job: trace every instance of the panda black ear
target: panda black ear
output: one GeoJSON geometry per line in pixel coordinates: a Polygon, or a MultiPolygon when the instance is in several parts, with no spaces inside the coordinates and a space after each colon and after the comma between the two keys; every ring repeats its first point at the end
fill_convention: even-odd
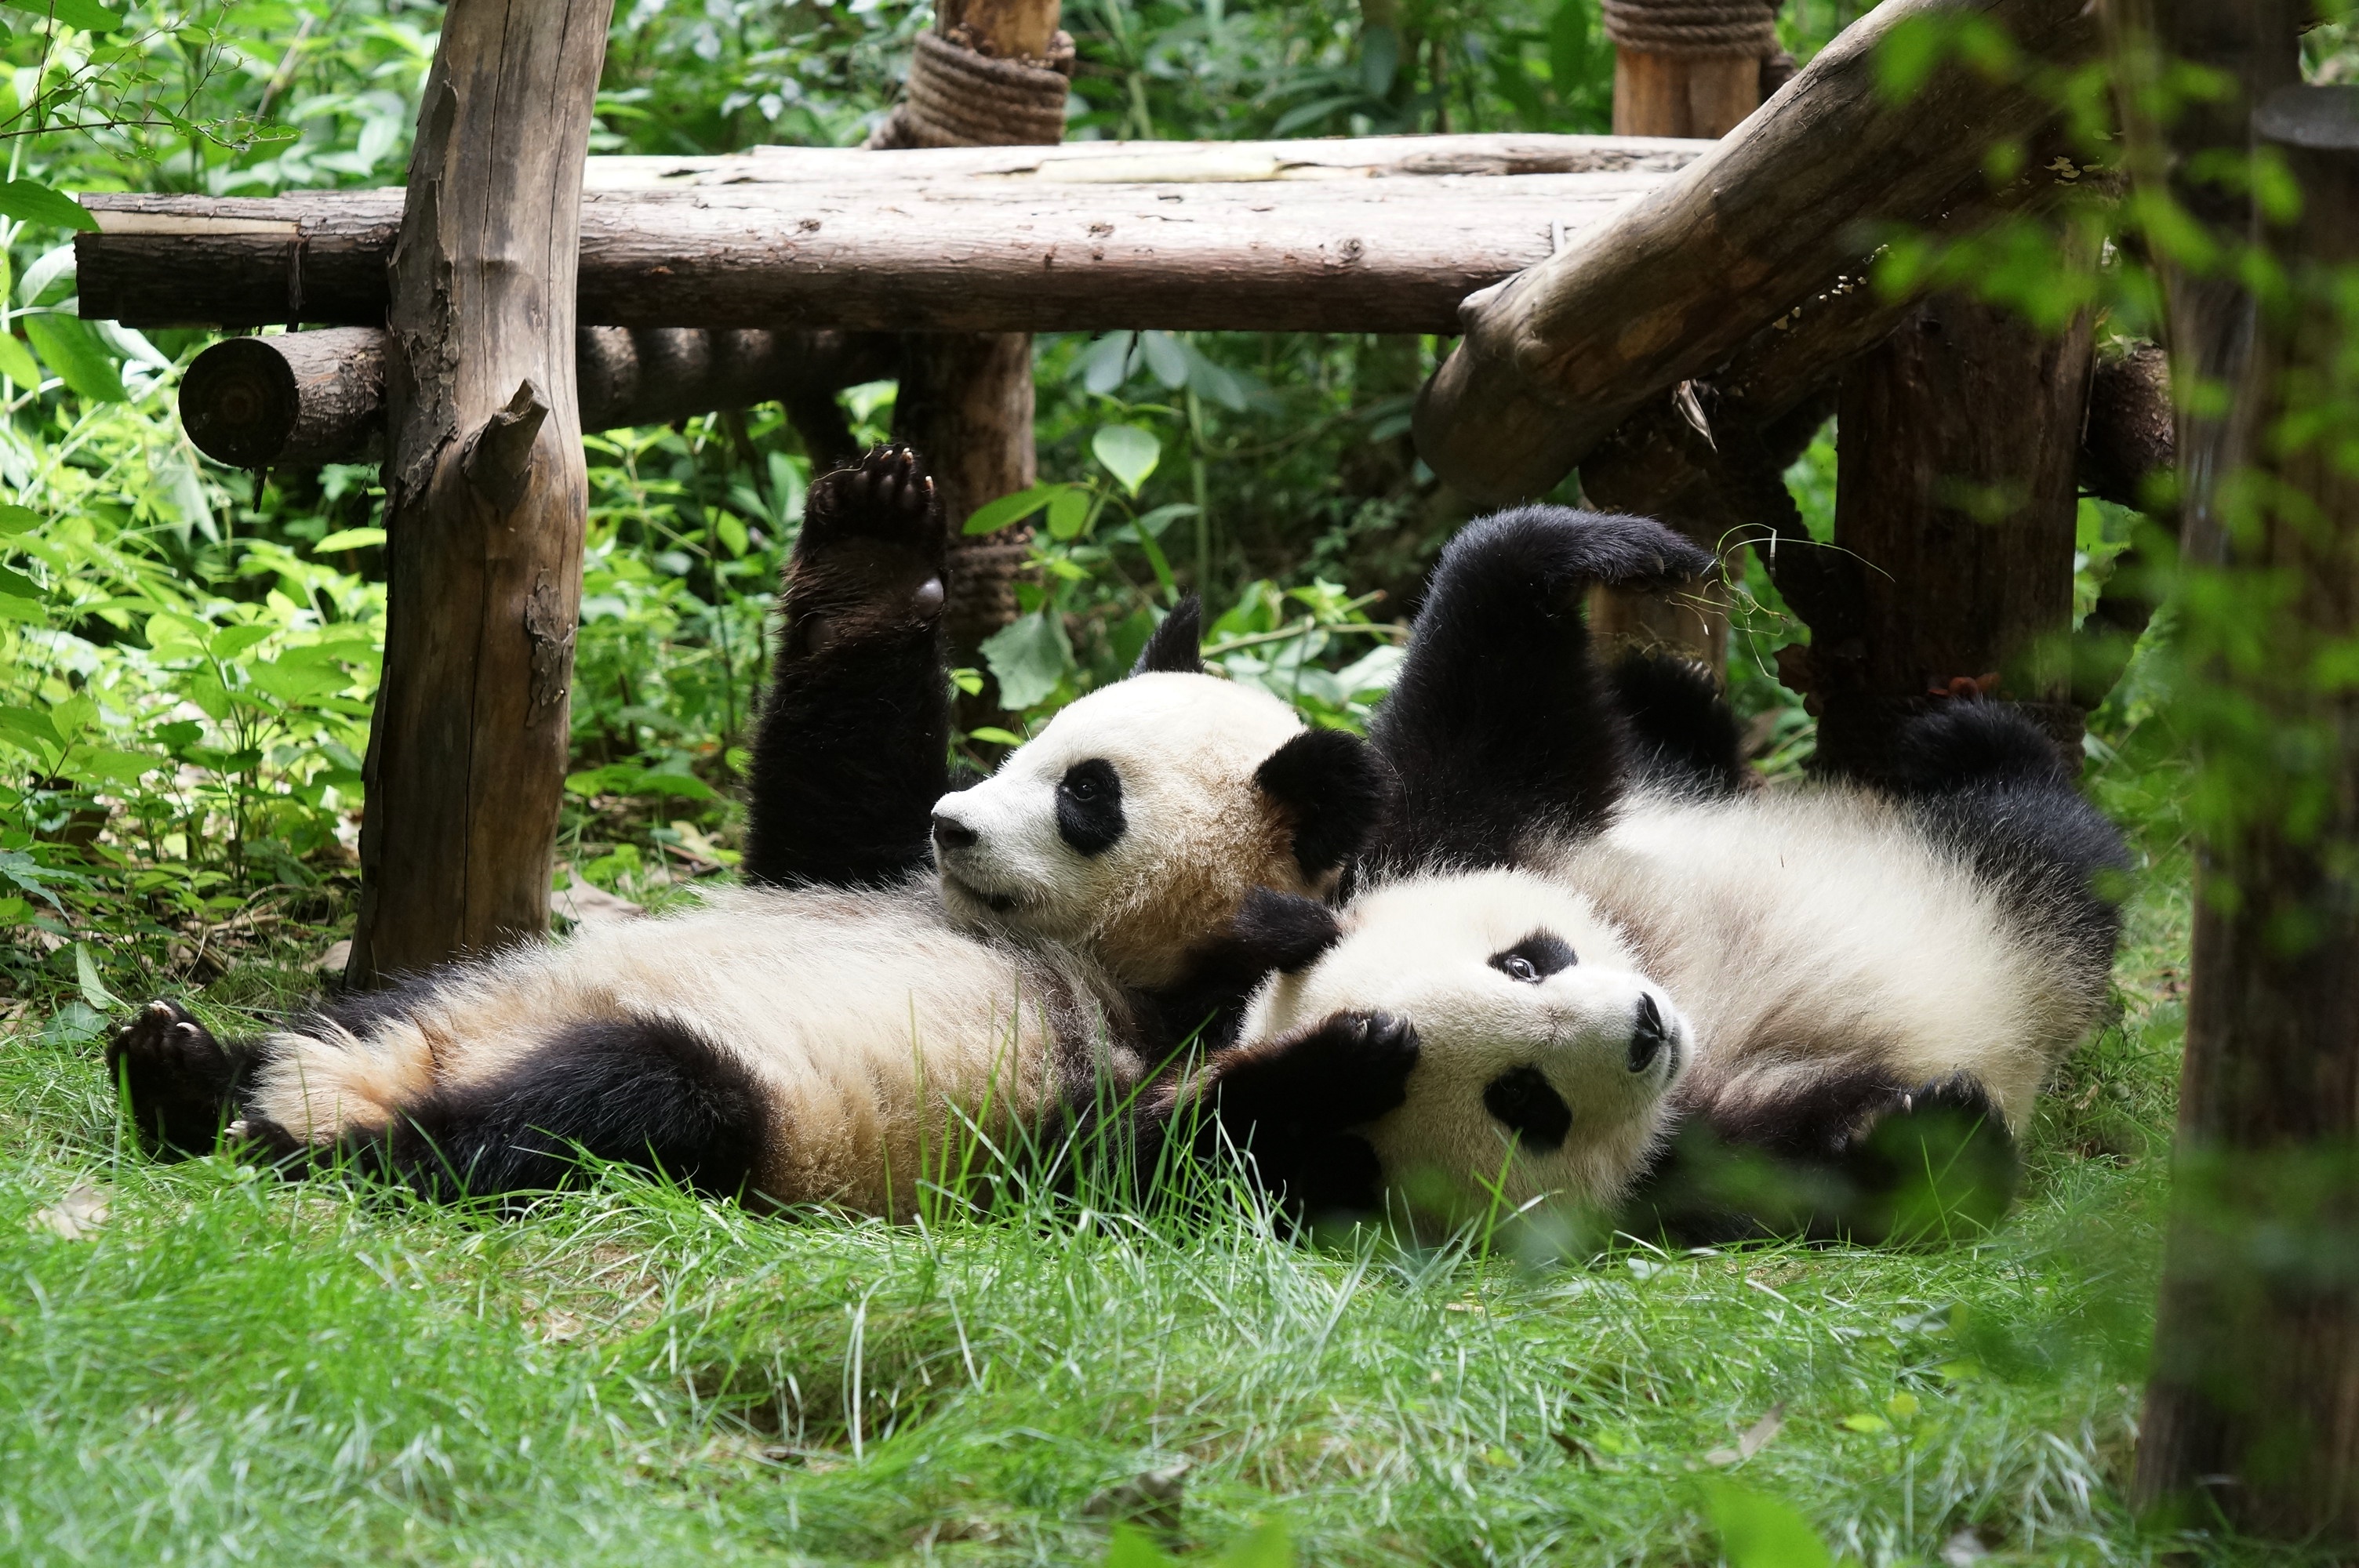
{"type": "Polygon", "coordinates": [[[1388,776],[1375,750],[1354,734],[1336,730],[1310,730],[1291,739],[1260,764],[1256,781],[1288,815],[1293,822],[1293,852],[1306,876],[1316,877],[1341,865],[1360,848],[1375,827],[1386,799],[1388,776]]]}
{"type": "Polygon", "coordinates": [[[1131,670],[1133,676],[1149,673],[1202,673],[1204,668],[1201,654],[1201,611],[1200,596],[1191,592],[1180,600],[1152,634],[1131,670]]]}

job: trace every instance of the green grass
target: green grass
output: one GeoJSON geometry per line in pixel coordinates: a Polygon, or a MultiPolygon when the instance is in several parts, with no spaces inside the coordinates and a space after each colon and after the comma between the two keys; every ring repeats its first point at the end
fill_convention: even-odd
{"type": "Polygon", "coordinates": [[[218,1159],[158,1167],[120,1148],[94,1044],[20,1015],[0,1067],[0,1562],[617,1563],[858,1560],[1101,1562],[1107,1526],[1083,1505],[1109,1485],[1190,1460],[1176,1552],[1220,1550],[1264,1521],[1283,1521],[1306,1562],[1712,1563],[1720,1553],[1701,1508],[1712,1475],[1795,1505],[1838,1551],[1873,1563],[1934,1562],[1962,1530],[2016,1561],[2142,1561],[2172,1545],[2130,1521],[2120,1501],[2149,1325],[2176,1055],[2186,897],[2178,868],[2147,880],[2121,969],[2125,1016],[2074,1058],[2038,1120],[2026,1198],[2004,1229],[1974,1244],[1905,1253],[1782,1248],[1671,1257],[1635,1244],[1566,1262],[1290,1244],[1245,1218],[1186,1227],[1127,1215],[1018,1213],[908,1228],[839,1220],[769,1221],[622,1175],[504,1220],[271,1179],[218,1159]],[[36,1217],[82,1182],[103,1194],[109,1215],[86,1238],[65,1239],[36,1217]],[[1715,1464],[1773,1410],[1783,1425],[1749,1458],[1715,1464]]]}

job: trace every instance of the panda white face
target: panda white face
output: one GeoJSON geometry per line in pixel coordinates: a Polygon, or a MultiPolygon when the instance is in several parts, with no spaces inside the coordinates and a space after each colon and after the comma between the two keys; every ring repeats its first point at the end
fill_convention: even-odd
{"type": "Polygon", "coordinates": [[[1089,948],[1121,982],[1140,987],[1165,984],[1177,973],[1185,948],[1219,930],[1256,884],[1308,893],[1285,815],[1256,781],[1256,769],[1305,728],[1291,708],[1266,694],[1205,675],[1170,672],[1135,675],[1071,703],[982,784],[943,796],[934,809],[933,834],[945,904],[961,920],[1089,948]]]}
{"type": "Polygon", "coordinates": [[[1277,977],[1256,996],[1241,1038],[1271,1040],[1343,1011],[1390,1013],[1409,1022],[1419,1043],[1404,1104],[1359,1130],[1377,1153],[1387,1188],[1428,1214],[1489,1206],[1495,1189],[1510,1208],[1538,1201],[1594,1208],[1614,1205],[1643,1165],[1668,1117],[1667,1096],[1693,1054],[1692,1029],[1666,992],[1641,973],[1623,935],[1582,895],[1530,871],[1497,871],[1412,878],[1364,893],[1343,914],[1341,940],[1300,974],[1277,977]]]}

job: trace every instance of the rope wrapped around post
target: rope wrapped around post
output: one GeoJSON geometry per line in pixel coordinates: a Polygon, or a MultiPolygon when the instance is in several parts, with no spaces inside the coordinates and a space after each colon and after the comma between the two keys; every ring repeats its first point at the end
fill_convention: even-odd
{"type": "Polygon", "coordinates": [[[1757,58],[1763,61],[1761,91],[1765,98],[1784,85],[1799,69],[1775,34],[1779,0],[1603,0],[1603,17],[1608,37],[1620,48],[1635,51],[1686,58],[1757,58]]]}

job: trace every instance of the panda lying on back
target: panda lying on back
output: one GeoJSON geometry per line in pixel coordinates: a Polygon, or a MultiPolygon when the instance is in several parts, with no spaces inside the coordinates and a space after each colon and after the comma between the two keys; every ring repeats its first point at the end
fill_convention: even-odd
{"type": "Polygon", "coordinates": [[[905,1215],[945,1145],[1040,1125],[1069,1101],[1136,1084],[1199,1018],[1278,961],[1300,961],[1284,928],[1223,936],[1249,889],[1276,888],[1309,901],[1329,888],[1375,811],[1381,777],[1356,737],[1309,730],[1284,702],[1201,674],[1193,609],[1169,617],[1131,676],[1071,704],[984,784],[945,796],[949,695],[941,637],[946,534],[931,484],[908,452],[881,452],[814,485],[785,592],[787,622],[757,746],[749,868],[761,887],[718,897],[689,914],[582,930],[571,940],[441,968],[393,991],[337,1005],[255,1041],[222,1043],[173,1003],[152,1003],[111,1042],[108,1056],[144,1141],[168,1153],[209,1151],[223,1129],[280,1162],[343,1155],[429,1193],[494,1194],[556,1185],[574,1151],[661,1169],[715,1192],[905,1215]]]}
{"type": "Polygon", "coordinates": [[[1613,543],[1575,513],[1531,511],[1473,524],[1445,553],[1411,645],[1521,632],[1517,667],[1460,703],[1380,710],[1373,737],[1402,776],[1405,806],[1365,861],[1363,890],[1340,916],[1334,945],[1307,969],[1274,977],[1254,998],[1237,1044],[1159,1095],[1158,1114],[1188,1117],[1208,1102],[1223,1136],[1254,1149],[1263,1177],[1310,1210],[1377,1211],[1430,1171],[1472,1205],[1563,1202],[1605,1210],[1635,1196],[1640,1217],[1688,1240],[1769,1233],[1880,1237],[1928,1149],[1964,1162],[1968,1204],[1990,1217],[2012,1184],[2012,1149],[2042,1078],[2101,1014],[2119,924],[2105,884],[2126,862],[2116,833],[2078,794],[2055,746],[2004,705],[1973,702],[1918,718],[1902,737],[1903,775],[1888,792],[1826,784],[1793,794],[1734,789],[1734,729],[1706,680],[1660,669],[1620,685],[1650,699],[1629,709],[1607,702],[1563,586],[1613,543]],[[1578,672],[1529,703],[1519,668],[1578,672]],[[1636,751],[1655,766],[1635,785],[1624,759],[1636,751]]]}

